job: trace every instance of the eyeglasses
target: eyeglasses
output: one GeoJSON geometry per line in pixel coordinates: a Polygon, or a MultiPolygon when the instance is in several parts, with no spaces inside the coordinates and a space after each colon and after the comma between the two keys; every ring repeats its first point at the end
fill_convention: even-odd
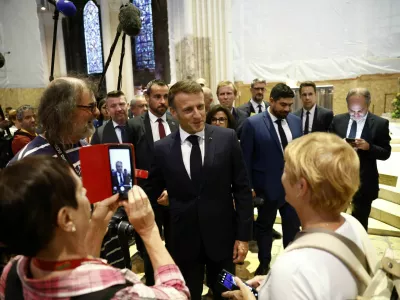
{"type": "Polygon", "coordinates": [[[78,109],[79,108],[89,109],[92,113],[95,113],[97,108],[97,103],[95,102],[93,102],[88,105],[77,105],[78,109]]]}
{"type": "Polygon", "coordinates": [[[211,118],[211,122],[214,123],[218,123],[216,122],[220,123],[220,124],[225,122],[226,120],[227,122],[227,118],[220,117],[222,118],[211,118]]]}

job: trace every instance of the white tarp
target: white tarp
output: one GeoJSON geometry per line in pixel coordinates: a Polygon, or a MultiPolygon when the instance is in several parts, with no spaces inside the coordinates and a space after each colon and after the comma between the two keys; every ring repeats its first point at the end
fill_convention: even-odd
{"type": "Polygon", "coordinates": [[[43,59],[38,17],[37,14],[37,5],[35,0],[0,0],[0,52],[10,52],[10,54],[5,54],[6,63],[4,67],[0,69],[0,88],[28,88],[45,87],[43,72],[43,59]]]}
{"type": "Polygon", "coordinates": [[[234,77],[236,81],[250,82],[257,77],[265,78],[270,81],[307,80],[324,80],[356,77],[363,74],[394,73],[400,72],[400,0],[245,0],[232,0],[232,31],[234,66],[234,77]]]}

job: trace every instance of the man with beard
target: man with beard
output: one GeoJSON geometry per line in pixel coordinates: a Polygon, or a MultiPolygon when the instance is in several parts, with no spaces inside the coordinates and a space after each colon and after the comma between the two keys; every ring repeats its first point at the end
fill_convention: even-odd
{"type": "Polygon", "coordinates": [[[93,145],[97,144],[110,143],[128,143],[130,135],[127,131],[128,109],[128,105],[124,93],[121,91],[112,91],[107,94],[106,101],[106,106],[111,118],[111,122],[108,122],[97,129],[92,138],[91,143],[93,145]]]}
{"type": "Polygon", "coordinates": [[[250,90],[252,95],[252,97],[248,102],[244,104],[237,108],[247,113],[246,114],[248,118],[252,115],[264,112],[268,107],[270,105],[265,101],[263,101],[265,92],[266,90],[266,80],[257,78],[252,81],[250,90]]]}
{"type": "Polygon", "coordinates": [[[379,175],[377,167],[377,160],[387,160],[391,154],[389,127],[389,121],[374,114],[369,111],[369,107],[371,102],[371,93],[365,88],[354,88],[349,91],[347,95],[346,100],[348,107],[348,113],[336,115],[333,119],[331,124],[330,131],[347,140],[357,153],[360,161],[360,186],[358,191],[353,197],[352,201],[353,207],[352,214],[368,231],[368,220],[371,210],[372,201],[378,198],[379,188],[379,175]]]}
{"type": "MultiPolygon", "coordinates": [[[[79,154],[79,149],[83,146],[88,146],[86,139],[92,135],[95,131],[93,122],[99,114],[96,101],[93,92],[87,83],[79,79],[67,77],[56,79],[50,83],[43,93],[40,102],[38,110],[38,119],[40,120],[44,133],[39,135],[34,139],[11,160],[10,164],[27,156],[32,155],[50,155],[57,158],[65,160],[70,164],[79,177],[81,173],[79,154]]],[[[108,231],[104,238],[102,248],[101,257],[107,259],[109,264],[115,267],[124,268],[125,266],[123,254],[120,248],[116,249],[114,244],[108,242],[118,240],[117,236],[112,236],[108,231]]]]}
{"type": "Polygon", "coordinates": [[[294,100],[294,93],[288,85],[279,82],[271,91],[270,98],[270,106],[265,111],[247,119],[244,123],[240,142],[249,176],[253,197],[258,196],[265,200],[264,204],[258,208],[258,216],[255,223],[256,229],[256,236],[259,250],[258,255],[260,264],[256,271],[255,275],[264,275],[268,272],[271,259],[272,231],[278,208],[282,219],[283,241],[284,248],[292,241],[299,230],[300,223],[295,210],[285,200],[285,193],[281,182],[284,166],[284,160],[283,156],[284,150],[288,143],[302,135],[301,121],[299,117],[289,113],[294,100]]]}
{"type": "MultiPolygon", "coordinates": [[[[129,120],[128,124],[132,131],[131,136],[135,150],[135,154],[136,168],[149,171],[153,160],[154,147],[154,143],[170,134],[178,129],[178,122],[167,112],[168,104],[168,95],[169,89],[166,83],[160,80],[152,80],[147,84],[145,96],[147,101],[149,110],[142,115],[129,120]]],[[[156,223],[160,232],[164,236],[167,247],[169,239],[169,211],[167,206],[168,200],[168,194],[165,190],[160,193],[159,197],[151,202],[155,215],[156,223]]],[[[138,249],[141,253],[144,261],[146,280],[147,285],[154,285],[154,277],[151,263],[139,236],[137,234],[136,238],[138,249]]],[[[146,179],[138,179],[138,185],[143,187],[147,193],[151,187],[146,179]]]]}

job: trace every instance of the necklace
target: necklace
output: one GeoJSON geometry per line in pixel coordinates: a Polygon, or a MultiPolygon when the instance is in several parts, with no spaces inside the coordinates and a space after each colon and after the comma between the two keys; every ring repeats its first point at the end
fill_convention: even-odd
{"type": "Polygon", "coordinates": [[[36,258],[32,258],[32,263],[38,268],[45,271],[60,271],[71,270],[76,268],[84,264],[104,264],[102,261],[89,257],[85,258],[75,259],[70,260],[56,261],[48,261],[36,258]]]}

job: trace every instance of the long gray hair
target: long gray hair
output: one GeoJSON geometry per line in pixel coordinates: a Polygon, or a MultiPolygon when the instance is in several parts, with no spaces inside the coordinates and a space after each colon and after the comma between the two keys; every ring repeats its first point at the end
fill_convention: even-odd
{"type": "Polygon", "coordinates": [[[88,89],[87,84],[82,80],[74,78],[59,78],[50,83],[42,95],[38,109],[38,118],[45,134],[46,139],[51,143],[58,144],[69,144],[71,141],[66,140],[73,129],[71,121],[74,113],[76,109],[76,105],[79,104],[81,98],[84,91],[88,89]]]}

